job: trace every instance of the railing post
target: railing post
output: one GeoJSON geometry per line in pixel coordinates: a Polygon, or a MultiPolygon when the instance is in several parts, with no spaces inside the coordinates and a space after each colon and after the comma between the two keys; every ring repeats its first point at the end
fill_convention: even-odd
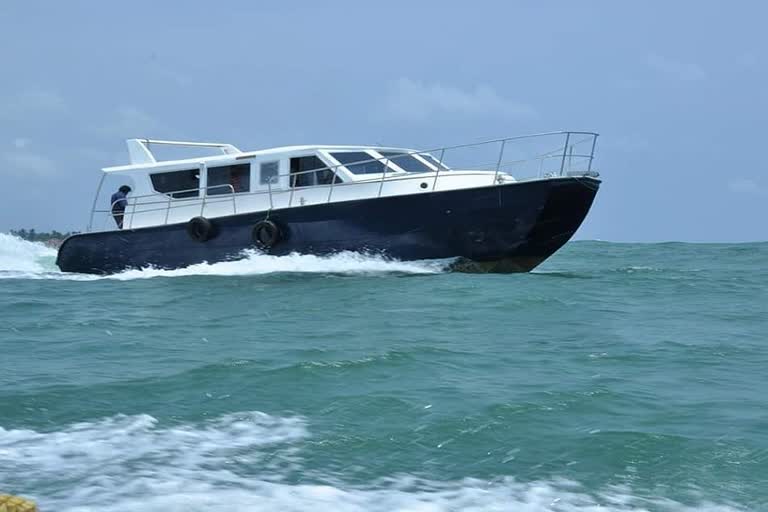
{"type": "Polygon", "coordinates": [[[593,134],[593,139],[592,144],[589,161],[588,166],[587,173],[590,173],[594,154],[597,136],[596,134],[593,134]]]}
{"type": "Polygon", "coordinates": [[[290,190],[288,207],[292,207],[292,201],[294,194],[296,182],[296,174],[290,172],[290,168],[289,170],[288,177],[288,182],[290,190]]]}
{"type": "Polygon", "coordinates": [[[269,197],[270,211],[274,208],[273,204],[272,191],[271,187],[272,177],[271,177],[267,179],[268,191],[269,197]]]}
{"type": "Polygon", "coordinates": [[[493,183],[494,185],[497,183],[498,177],[499,172],[503,157],[504,148],[505,148],[506,139],[501,141],[501,147],[495,171],[494,179],[493,183]]]}
{"type": "Polygon", "coordinates": [[[133,218],[134,218],[136,211],[137,198],[134,198],[132,212],[131,217],[128,228],[131,229],[132,227],[133,218]]]}
{"type": "Polygon", "coordinates": [[[378,197],[381,197],[384,181],[386,175],[387,169],[387,163],[388,159],[384,157],[384,171],[382,174],[382,176],[378,193],[378,197]]]}
{"type": "Polygon", "coordinates": [[[199,175],[198,184],[199,186],[198,191],[199,195],[202,194],[202,198],[200,216],[204,216],[204,211],[207,195],[207,165],[202,161],[199,165],[199,175]]]}
{"type": "Polygon", "coordinates": [[[434,181],[432,191],[436,190],[436,188],[441,167],[442,167],[442,163],[444,159],[445,148],[442,148],[441,151],[439,160],[437,165],[436,166],[437,168],[434,181]]]}
{"type": "Polygon", "coordinates": [[[331,198],[335,182],[337,175],[337,170],[339,166],[334,166],[333,169],[333,175],[332,182],[330,187],[328,196],[327,200],[327,204],[331,202],[331,198]]]}
{"type": "Polygon", "coordinates": [[[561,166],[559,175],[562,176],[563,174],[564,166],[570,139],[570,132],[566,132],[566,138],[562,156],[561,161],[561,166]]]}
{"type": "MultiPolygon", "coordinates": [[[[102,172],[102,173],[93,202],[91,212],[87,229],[87,232],[91,232],[93,223],[93,220],[98,200],[100,193],[106,174],[102,172]]],[[[111,210],[111,204],[110,207],[111,210]]]]}
{"type": "Polygon", "coordinates": [[[172,197],[169,193],[168,198],[168,203],[167,205],[165,219],[164,224],[166,225],[168,224],[169,214],[171,206],[171,203],[172,197]]]}

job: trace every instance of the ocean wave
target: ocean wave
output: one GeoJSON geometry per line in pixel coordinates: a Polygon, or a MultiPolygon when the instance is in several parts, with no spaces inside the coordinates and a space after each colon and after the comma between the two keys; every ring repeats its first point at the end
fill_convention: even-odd
{"type": "Polygon", "coordinates": [[[368,274],[431,274],[443,272],[451,262],[440,260],[405,262],[380,256],[351,252],[341,252],[327,256],[292,254],[285,256],[271,256],[250,250],[244,252],[241,259],[216,263],[200,263],[177,269],[160,269],[151,267],[127,270],[116,274],[102,276],[59,272],[55,264],[56,251],[39,243],[29,242],[7,234],[0,233],[0,278],[13,279],[45,279],[79,281],[112,280],[127,281],[140,279],[200,276],[241,276],[283,273],[309,273],[351,275],[368,274]]]}
{"type": "Polygon", "coordinates": [[[333,369],[342,368],[346,369],[367,367],[370,366],[378,366],[384,364],[398,364],[404,362],[415,360],[416,356],[424,354],[433,354],[437,352],[444,353],[451,353],[451,351],[443,350],[423,349],[408,351],[398,351],[394,350],[385,352],[380,354],[371,355],[355,359],[331,360],[321,360],[303,361],[286,369],[333,369]]]}
{"type": "Polygon", "coordinates": [[[0,272],[5,272],[17,274],[28,274],[43,273],[55,268],[55,264],[56,250],[41,243],[30,242],[9,234],[0,233],[0,272]]]}
{"type": "Polygon", "coordinates": [[[674,512],[730,512],[742,509],[738,505],[712,503],[693,497],[690,505],[660,497],[649,497],[626,487],[612,487],[596,492],[588,492],[576,482],[556,478],[546,481],[520,482],[506,475],[489,481],[467,478],[456,481],[442,482],[403,475],[381,478],[366,484],[348,485],[341,476],[304,468],[300,448],[310,435],[305,421],[299,417],[278,417],[255,411],[229,414],[200,423],[166,425],[149,415],[115,416],[96,421],[77,423],[52,432],[0,429],[0,480],[13,491],[38,501],[41,509],[74,512],[93,510],[120,512],[147,510],[187,511],[262,510],[417,511],[480,511],[495,510],[615,512],[656,510],[674,512]]]}

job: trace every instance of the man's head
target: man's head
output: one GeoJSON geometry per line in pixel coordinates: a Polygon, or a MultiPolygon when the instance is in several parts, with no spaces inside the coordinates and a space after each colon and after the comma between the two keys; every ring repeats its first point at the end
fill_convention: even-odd
{"type": "Polygon", "coordinates": [[[119,188],[119,191],[125,194],[127,194],[132,191],[131,187],[127,186],[128,185],[124,185],[119,188]]]}

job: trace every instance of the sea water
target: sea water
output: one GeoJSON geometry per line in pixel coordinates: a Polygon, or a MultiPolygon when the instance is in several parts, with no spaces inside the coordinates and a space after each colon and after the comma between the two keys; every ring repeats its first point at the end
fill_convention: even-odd
{"type": "Polygon", "coordinates": [[[532,274],[465,274],[448,271],[448,262],[401,262],[346,252],[332,257],[247,255],[243,260],[168,271],[145,268],[105,277],[59,273],[54,250],[0,233],[0,491],[36,499],[42,511],[263,511],[711,511],[768,510],[768,244],[625,244],[573,241],[532,274]]]}

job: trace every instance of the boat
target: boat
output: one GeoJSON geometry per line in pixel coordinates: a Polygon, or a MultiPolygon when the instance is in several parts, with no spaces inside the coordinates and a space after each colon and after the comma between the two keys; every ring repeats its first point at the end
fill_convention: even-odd
{"type": "Polygon", "coordinates": [[[479,271],[529,272],[563,246],[576,232],[590,209],[602,180],[593,167],[597,133],[561,131],[488,140],[421,151],[407,148],[372,145],[302,145],[243,151],[231,144],[144,139],[127,139],[130,164],[103,168],[86,231],[68,237],[59,247],[57,264],[63,272],[106,274],[146,267],[166,269],[238,259],[253,251],[279,256],[293,253],[321,255],[352,251],[401,260],[449,259],[462,267],[479,271]],[[160,159],[158,150],[209,152],[200,156],[160,159]],[[110,204],[108,183],[130,187],[130,193],[110,204]]]}

